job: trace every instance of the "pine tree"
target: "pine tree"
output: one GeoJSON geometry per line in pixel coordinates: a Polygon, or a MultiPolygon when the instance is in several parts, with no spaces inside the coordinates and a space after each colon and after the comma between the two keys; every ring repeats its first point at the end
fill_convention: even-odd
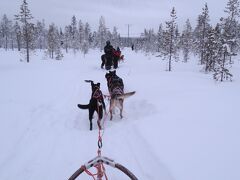
{"type": "MultiPolygon", "coordinates": [[[[238,25],[238,19],[240,16],[240,8],[239,10],[240,5],[239,0],[229,0],[225,9],[226,14],[227,12],[227,17],[225,18],[221,18],[221,21],[223,29],[223,36],[226,44],[227,43],[229,45],[231,52],[230,54],[236,53],[238,48],[237,45],[237,37],[239,32],[238,25]]],[[[231,55],[230,57],[230,62],[231,60],[231,55]]]]}
{"type": "Polygon", "coordinates": [[[148,29],[150,30],[145,29],[144,31],[144,35],[143,35],[145,40],[144,47],[143,47],[145,52],[147,53],[151,53],[156,52],[156,36],[153,29],[148,29]]]}
{"type": "Polygon", "coordinates": [[[91,38],[92,40],[92,47],[94,48],[98,48],[98,44],[99,40],[98,42],[99,37],[98,39],[98,34],[95,30],[92,34],[91,38]]]}
{"type": "Polygon", "coordinates": [[[156,36],[157,39],[156,40],[157,52],[161,52],[161,50],[163,47],[163,31],[162,24],[160,24],[158,29],[157,38],[156,36]]]}
{"type": "Polygon", "coordinates": [[[62,42],[64,41],[62,41],[63,33],[61,32],[61,28],[59,32],[57,28],[56,30],[56,44],[55,59],[58,60],[62,60],[63,56],[63,54],[61,50],[62,46],[62,42]]]}
{"type": "Polygon", "coordinates": [[[90,24],[86,22],[84,28],[85,26],[84,31],[84,36],[85,40],[89,41],[90,44],[91,29],[90,25],[88,25],[90,24]]]}
{"type": "Polygon", "coordinates": [[[237,28],[237,33],[236,36],[238,37],[236,37],[237,51],[238,53],[240,50],[240,23],[238,23],[236,30],[237,28]]]}
{"type": "Polygon", "coordinates": [[[54,24],[52,24],[49,26],[48,35],[48,50],[50,58],[52,58],[53,60],[54,56],[54,55],[56,40],[55,28],[54,24]]]}
{"type": "Polygon", "coordinates": [[[80,46],[79,43],[80,45],[79,40],[79,34],[77,28],[77,21],[75,16],[72,17],[71,26],[69,27],[71,27],[70,31],[71,35],[71,47],[73,50],[74,54],[75,54],[77,50],[78,50],[80,46]]]}
{"type": "Polygon", "coordinates": [[[172,69],[172,60],[173,58],[177,60],[178,58],[178,49],[177,45],[176,30],[177,27],[176,22],[177,16],[176,18],[176,13],[175,8],[173,8],[170,15],[171,16],[171,20],[166,22],[166,29],[164,32],[164,41],[163,48],[164,46],[162,53],[165,58],[168,58],[168,71],[171,71],[172,69]]]}
{"type": "Polygon", "coordinates": [[[17,21],[14,26],[14,30],[15,34],[17,47],[18,51],[22,50],[21,49],[21,42],[22,40],[21,35],[22,37],[21,33],[21,29],[17,21]]]}
{"type": "Polygon", "coordinates": [[[1,28],[0,26],[1,32],[2,41],[3,47],[6,49],[4,50],[8,50],[10,41],[10,37],[11,33],[12,25],[11,21],[9,20],[6,14],[4,14],[1,22],[1,28]]]}
{"type": "Polygon", "coordinates": [[[63,41],[64,47],[66,51],[67,54],[68,52],[69,47],[70,49],[71,37],[71,26],[70,25],[65,27],[64,36],[64,40],[63,41]]]}
{"type": "Polygon", "coordinates": [[[202,14],[198,16],[198,20],[197,25],[194,31],[194,47],[196,54],[199,54],[200,58],[200,64],[204,64],[204,60],[205,46],[208,29],[210,28],[209,19],[209,13],[207,3],[206,3],[203,9],[202,14]]]}
{"type": "Polygon", "coordinates": [[[58,31],[56,26],[53,24],[52,23],[49,27],[48,34],[48,51],[51,59],[52,58],[53,60],[55,54],[56,56],[55,58],[58,60],[62,59],[63,56],[61,52],[61,43],[59,31],[58,31]]]}
{"type": "Polygon", "coordinates": [[[84,56],[88,53],[89,49],[89,44],[85,39],[82,46],[82,51],[84,55],[84,56]]]}
{"type": "Polygon", "coordinates": [[[189,19],[186,20],[188,21],[186,21],[184,29],[182,33],[181,40],[181,45],[183,52],[183,60],[184,62],[188,62],[189,58],[189,55],[192,49],[193,38],[192,35],[192,29],[189,19]]]}
{"type": "Polygon", "coordinates": [[[215,70],[214,69],[215,73],[213,74],[213,78],[217,81],[221,81],[221,82],[225,80],[229,80],[232,81],[232,79],[233,75],[232,75],[227,67],[229,64],[227,60],[227,57],[229,57],[231,53],[230,46],[229,48],[228,44],[223,44],[222,47],[219,52],[220,54],[219,58],[218,58],[215,70]]]}
{"type": "Polygon", "coordinates": [[[100,50],[104,50],[103,49],[105,45],[105,43],[107,39],[107,30],[104,17],[102,16],[101,16],[99,21],[99,25],[97,35],[97,40],[96,38],[98,46],[100,49],[100,50]]]}
{"type": "Polygon", "coordinates": [[[14,25],[12,25],[12,21],[10,21],[10,27],[11,25],[10,33],[9,42],[12,50],[14,51],[14,47],[16,47],[15,43],[16,45],[16,35],[14,29],[14,25]]]}
{"type": "Polygon", "coordinates": [[[60,44],[61,48],[64,48],[64,33],[62,32],[62,28],[60,28],[59,33],[60,44]]]}
{"type": "Polygon", "coordinates": [[[41,21],[43,22],[37,21],[35,29],[35,40],[36,48],[41,50],[46,48],[47,40],[47,32],[46,32],[44,20],[41,21]]]}
{"type": "Polygon", "coordinates": [[[33,39],[33,24],[29,22],[33,18],[31,14],[29,9],[28,8],[28,2],[27,4],[26,0],[23,0],[23,3],[20,8],[20,12],[19,15],[15,15],[17,21],[18,19],[22,24],[22,32],[24,44],[24,48],[26,49],[26,57],[28,64],[30,57],[29,59],[30,53],[31,43],[33,39]]]}
{"type": "Polygon", "coordinates": [[[114,26],[113,29],[112,33],[111,44],[114,46],[112,47],[116,47],[119,46],[120,42],[119,41],[119,35],[117,31],[117,27],[114,26]]]}
{"type": "Polygon", "coordinates": [[[220,45],[218,41],[221,39],[219,39],[217,29],[212,29],[212,28],[208,30],[206,43],[205,44],[205,52],[203,57],[205,62],[205,72],[209,72],[214,70],[216,62],[219,56],[219,51],[221,44],[220,45]]]}
{"type": "Polygon", "coordinates": [[[84,30],[84,41],[82,47],[82,51],[84,54],[84,55],[88,53],[90,46],[90,35],[91,31],[90,26],[88,23],[85,23],[84,30]]]}
{"type": "MultiPolygon", "coordinates": [[[[56,46],[55,55],[55,59],[58,60],[62,60],[63,56],[62,52],[61,51],[61,45],[59,40],[58,38],[58,42],[56,46]]],[[[57,34],[58,36],[59,39],[59,34],[57,34]]]]}
{"type": "Polygon", "coordinates": [[[80,19],[79,24],[79,29],[78,27],[79,31],[78,30],[79,38],[79,46],[81,50],[83,49],[83,45],[85,41],[85,32],[84,25],[80,19]]]}

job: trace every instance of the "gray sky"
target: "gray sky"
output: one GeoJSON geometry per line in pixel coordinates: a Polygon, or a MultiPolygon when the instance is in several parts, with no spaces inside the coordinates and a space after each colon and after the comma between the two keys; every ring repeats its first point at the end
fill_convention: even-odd
{"type": "MultiPolygon", "coordinates": [[[[37,0],[27,0],[31,12],[35,19],[40,20],[45,19],[46,25],[53,22],[60,27],[70,24],[71,18],[74,14],[78,20],[81,19],[83,23],[88,22],[93,30],[97,29],[99,22],[100,16],[104,17],[108,28],[112,31],[113,26],[117,27],[122,36],[127,36],[127,24],[130,24],[130,36],[136,36],[143,32],[144,28],[152,28],[156,31],[161,22],[164,26],[166,20],[169,20],[170,14],[172,7],[175,7],[177,14],[177,21],[180,27],[180,29],[188,17],[194,26],[196,23],[197,17],[201,12],[206,1],[209,8],[211,22],[216,23],[221,16],[225,16],[224,10],[228,1],[229,0],[37,0]]],[[[0,15],[6,14],[11,19],[13,19],[13,15],[18,14],[23,0],[0,0],[0,15]]]]}

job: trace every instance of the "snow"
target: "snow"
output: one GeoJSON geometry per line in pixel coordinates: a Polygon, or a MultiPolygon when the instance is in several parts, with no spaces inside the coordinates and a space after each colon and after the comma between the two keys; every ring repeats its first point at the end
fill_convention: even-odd
{"type": "MultiPolygon", "coordinates": [[[[240,91],[240,63],[236,57],[232,70],[234,82],[215,83],[211,75],[202,73],[196,57],[191,57],[190,63],[174,62],[172,72],[167,72],[167,61],[163,61],[153,55],[146,56],[140,52],[136,53],[124,48],[125,62],[120,63],[117,73],[124,80],[125,92],[136,90],[135,95],[125,100],[122,120],[116,114],[111,122],[109,116],[105,117],[102,154],[125,166],[140,179],[153,180],[228,180],[240,180],[240,143],[239,139],[240,131],[239,113],[240,91]]],[[[59,61],[43,58],[43,52],[38,52],[31,58],[30,63],[20,61],[21,57],[18,52],[0,50],[0,80],[1,84],[0,93],[0,140],[1,144],[0,153],[0,180],[7,180],[66,180],[82,165],[97,155],[97,143],[98,133],[96,120],[93,120],[93,131],[89,131],[88,111],[76,108],[78,103],[88,103],[91,93],[90,85],[84,82],[85,79],[90,79],[101,83],[101,89],[104,94],[108,94],[105,76],[106,71],[100,68],[100,58],[101,52],[94,50],[90,51],[85,57],[81,54],[66,54],[63,61],[59,61]]],[[[107,174],[109,179],[129,179],[118,170],[105,165],[107,174]]],[[[85,172],[77,179],[92,179],[85,172]]],[[[90,169],[93,173],[96,169],[90,169]]],[[[108,107],[109,102],[105,100],[108,107]]]]}

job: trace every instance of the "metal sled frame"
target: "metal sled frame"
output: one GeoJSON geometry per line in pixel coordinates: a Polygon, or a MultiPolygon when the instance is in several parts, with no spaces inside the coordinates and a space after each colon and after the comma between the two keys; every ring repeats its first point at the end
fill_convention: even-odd
{"type": "Polygon", "coordinates": [[[126,168],[120,164],[113,162],[115,161],[106,157],[100,156],[98,156],[94,158],[85,164],[80,167],[68,180],[74,180],[82,173],[86,170],[100,163],[103,163],[110,166],[118,169],[128,176],[131,180],[138,180],[136,176],[126,168]]]}

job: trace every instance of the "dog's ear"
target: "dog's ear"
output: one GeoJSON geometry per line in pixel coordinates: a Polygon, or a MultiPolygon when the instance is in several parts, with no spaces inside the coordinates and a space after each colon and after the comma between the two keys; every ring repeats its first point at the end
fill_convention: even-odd
{"type": "Polygon", "coordinates": [[[109,75],[114,76],[112,75],[116,75],[116,70],[112,71],[109,71],[109,75]]]}
{"type": "Polygon", "coordinates": [[[97,83],[96,86],[100,88],[100,83],[97,83]]]}
{"type": "Polygon", "coordinates": [[[109,75],[109,73],[106,73],[105,76],[106,79],[109,75]]]}

